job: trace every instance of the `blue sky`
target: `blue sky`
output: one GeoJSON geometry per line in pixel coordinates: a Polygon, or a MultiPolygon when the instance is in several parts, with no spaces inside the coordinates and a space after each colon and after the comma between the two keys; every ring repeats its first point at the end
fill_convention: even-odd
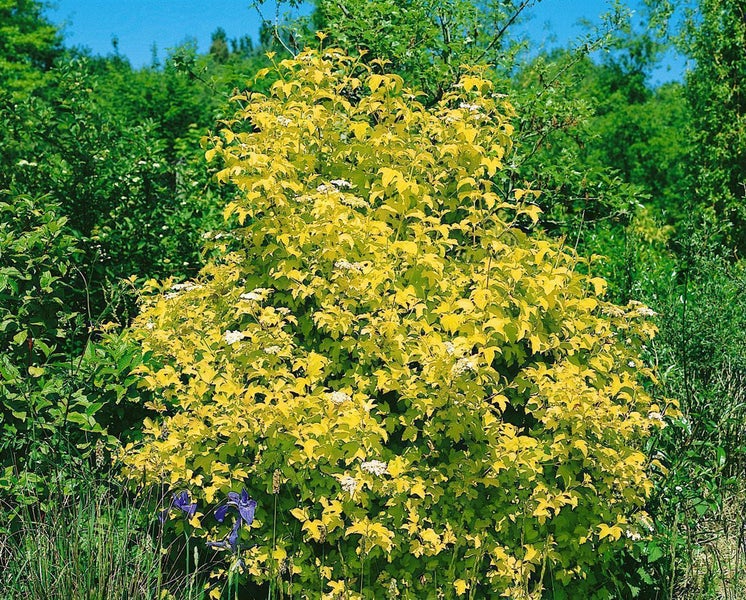
{"type": "MultiPolygon", "coordinates": [[[[151,64],[153,43],[157,46],[159,56],[162,60],[168,48],[174,47],[188,39],[195,39],[201,52],[209,49],[211,34],[221,26],[230,38],[237,38],[247,34],[256,39],[261,19],[249,0],[54,0],[56,8],[48,12],[52,21],[64,26],[66,45],[78,45],[90,48],[94,54],[105,55],[112,52],[112,39],[116,36],[120,53],[127,57],[135,68],[151,64]]],[[[602,0],[542,0],[531,11],[532,20],[524,26],[534,43],[548,47],[563,45],[583,34],[583,30],[579,23],[583,19],[599,23],[599,16],[609,10],[609,2],[602,0]]],[[[660,69],[653,77],[654,83],[679,78],[683,68],[682,60],[669,59],[672,70],[660,69]]],[[[275,10],[272,2],[266,2],[262,9],[264,16],[274,18],[275,10]]],[[[639,0],[630,0],[632,5],[640,4],[639,0]]]]}

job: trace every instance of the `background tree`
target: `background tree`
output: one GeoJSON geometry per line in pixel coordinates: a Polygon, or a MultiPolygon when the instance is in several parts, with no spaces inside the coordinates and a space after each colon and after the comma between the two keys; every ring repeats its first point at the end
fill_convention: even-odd
{"type": "Polygon", "coordinates": [[[44,15],[44,4],[37,0],[0,0],[0,90],[0,94],[9,95],[14,98],[20,98],[41,84],[42,74],[51,68],[55,59],[62,54],[62,36],[56,27],[52,25],[44,15]]]}

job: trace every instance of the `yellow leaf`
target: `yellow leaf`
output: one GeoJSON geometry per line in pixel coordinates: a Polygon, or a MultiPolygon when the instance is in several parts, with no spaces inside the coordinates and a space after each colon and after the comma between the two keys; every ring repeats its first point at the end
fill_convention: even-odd
{"type": "Polygon", "coordinates": [[[536,550],[533,546],[529,544],[524,546],[526,551],[523,559],[525,563],[526,562],[531,562],[534,558],[538,556],[538,552],[536,550]]]}
{"type": "Polygon", "coordinates": [[[367,83],[368,87],[370,88],[371,92],[375,92],[376,90],[381,84],[384,80],[384,77],[381,75],[373,74],[368,78],[367,83]]]}
{"type": "Polygon", "coordinates": [[[379,171],[382,177],[382,184],[385,189],[390,185],[392,181],[402,178],[402,174],[397,170],[386,167],[382,167],[379,171]]]}
{"type": "Polygon", "coordinates": [[[622,535],[622,529],[616,525],[610,527],[605,524],[601,524],[598,526],[599,532],[599,540],[609,537],[615,541],[619,539],[622,535]]]}
{"type": "Polygon", "coordinates": [[[394,248],[402,250],[406,254],[413,255],[417,255],[418,247],[416,242],[410,241],[398,241],[393,244],[394,248]]]}
{"type": "Polygon", "coordinates": [[[457,595],[462,597],[466,592],[469,586],[465,580],[461,579],[457,579],[453,584],[457,595]]]}
{"type": "Polygon", "coordinates": [[[45,373],[45,369],[42,367],[30,366],[29,365],[28,370],[29,375],[34,378],[39,377],[45,373]]]}
{"type": "Polygon", "coordinates": [[[490,177],[496,174],[496,172],[502,165],[501,159],[497,157],[493,158],[483,157],[480,165],[487,166],[487,172],[490,177]]]}
{"type": "Polygon", "coordinates": [[[305,522],[309,518],[306,510],[299,508],[295,508],[289,511],[292,515],[301,522],[305,522]]]}
{"type": "Polygon", "coordinates": [[[426,491],[422,482],[415,482],[410,488],[410,493],[424,499],[426,495],[426,491]]]}
{"type": "Polygon", "coordinates": [[[588,281],[593,285],[594,289],[594,293],[599,296],[604,294],[607,288],[607,284],[606,280],[600,277],[594,277],[588,281]]]}
{"type": "Polygon", "coordinates": [[[308,459],[314,458],[314,451],[316,447],[320,444],[314,439],[309,439],[302,442],[302,447],[305,454],[308,459]]]}
{"type": "Polygon", "coordinates": [[[354,122],[350,127],[353,134],[356,138],[361,140],[364,139],[366,132],[371,128],[368,124],[364,122],[354,122]]]}
{"type": "Polygon", "coordinates": [[[584,457],[588,457],[588,447],[585,441],[581,439],[580,439],[573,442],[573,447],[577,448],[583,453],[584,457]]]}
{"type": "Polygon", "coordinates": [[[287,553],[285,549],[280,547],[275,549],[272,553],[272,557],[277,561],[281,561],[287,557],[287,553]]]}
{"type": "Polygon", "coordinates": [[[327,358],[315,352],[310,352],[307,358],[305,369],[309,378],[314,379],[320,378],[327,363],[329,362],[327,358]]]}
{"type": "Polygon", "coordinates": [[[460,319],[458,315],[452,314],[448,314],[442,316],[440,320],[442,325],[447,332],[451,333],[455,333],[458,329],[460,325],[460,319]]]}

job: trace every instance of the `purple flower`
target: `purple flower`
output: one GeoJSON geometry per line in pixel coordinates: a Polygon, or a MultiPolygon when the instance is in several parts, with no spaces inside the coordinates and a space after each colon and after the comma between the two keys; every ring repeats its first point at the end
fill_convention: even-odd
{"type": "Polygon", "coordinates": [[[173,494],[172,504],[167,508],[161,511],[158,518],[163,524],[172,508],[176,508],[184,512],[190,518],[194,517],[197,509],[197,502],[190,503],[189,491],[184,490],[178,494],[173,494]]]}
{"type": "Polygon", "coordinates": [[[223,523],[228,512],[231,507],[237,509],[238,515],[229,534],[226,539],[216,542],[208,542],[207,546],[217,549],[225,549],[229,548],[235,553],[238,548],[239,533],[242,524],[251,525],[254,519],[257,502],[249,497],[248,492],[243,488],[240,494],[235,492],[229,492],[227,502],[219,507],[215,510],[215,517],[218,522],[223,523]]]}
{"type": "Polygon", "coordinates": [[[207,546],[216,549],[225,549],[230,548],[232,552],[236,552],[238,548],[238,542],[240,527],[242,522],[241,518],[235,520],[235,522],[230,533],[227,538],[228,539],[215,542],[207,541],[207,546]]]}
{"type": "Polygon", "coordinates": [[[257,502],[249,497],[248,492],[243,488],[240,494],[233,492],[228,492],[228,499],[227,503],[217,508],[215,512],[215,517],[218,522],[223,522],[230,507],[235,507],[239,514],[239,521],[243,521],[247,525],[251,525],[254,519],[257,502]]]}
{"type": "Polygon", "coordinates": [[[197,509],[197,502],[190,503],[190,499],[188,491],[184,490],[178,495],[174,494],[173,501],[173,506],[181,510],[187,514],[189,518],[194,517],[197,509]]]}

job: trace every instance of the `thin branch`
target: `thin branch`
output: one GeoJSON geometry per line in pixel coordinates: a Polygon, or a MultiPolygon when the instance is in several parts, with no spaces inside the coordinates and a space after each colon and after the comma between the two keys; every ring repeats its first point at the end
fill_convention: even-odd
{"type": "Polygon", "coordinates": [[[515,12],[493,37],[489,44],[485,48],[475,62],[479,63],[493,47],[497,44],[508,29],[528,5],[536,0],[524,0],[515,12]]]}

